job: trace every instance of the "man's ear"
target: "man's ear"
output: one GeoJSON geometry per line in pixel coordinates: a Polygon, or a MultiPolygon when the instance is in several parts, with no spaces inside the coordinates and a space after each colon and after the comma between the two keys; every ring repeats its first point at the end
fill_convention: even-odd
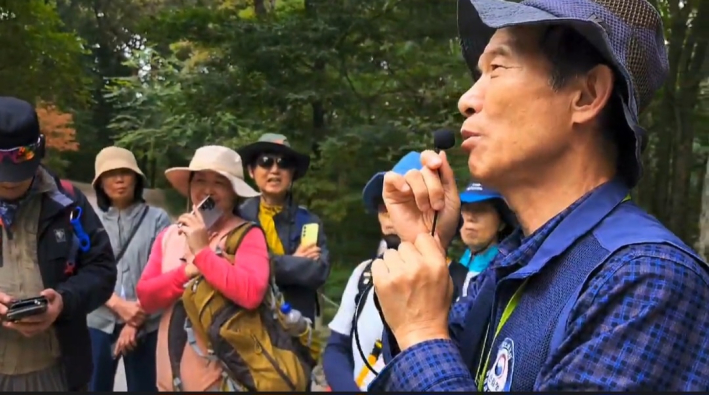
{"type": "Polygon", "coordinates": [[[574,86],[576,93],[571,104],[571,108],[573,112],[572,119],[573,123],[578,124],[582,124],[590,122],[596,118],[602,111],[608,102],[612,94],[614,86],[615,78],[611,69],[605,65],[597,65],[589,71],[586,75],[579,77],[574,86]]]}
{"type": "Polygon", "coordinates": [[[253,180],[254,177],[254,172],[253,165],[252,167],[251,165],[247,167],[249,175],[253,180]]]}

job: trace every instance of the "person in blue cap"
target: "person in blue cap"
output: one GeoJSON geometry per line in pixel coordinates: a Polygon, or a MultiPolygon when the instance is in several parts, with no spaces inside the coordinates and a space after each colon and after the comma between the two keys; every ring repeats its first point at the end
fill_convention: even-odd
{"type": "MultiPolygon", "coordinates": [[[[329,326],[331,333],[323,355],[322,363],[326,379],[331,390],[335,392],[364,392],[375,376],[360,354],[360,349],[374,369],[382,369],[384,362],[382,351],[382,341],[383,325],[371,292],[371,268],[373,259],[369,258],[359,264],[354,270],[349,279],[341,299],[341,303],[335,316],[329,326]],[[355,325],[360,341],[358,345],[354,332],[355,325]]],[[[364,205],[368,213],[377,215],[381,230],[387,249],[395,249],[399,247],[400,239],[394,228],[382,199],[382,188],[385,172],[379,172],[374,175],[364,187],[362,196],[364,205]]],[[[413,169],[419,169],[421,165],[421,156],[419,152],[409,152],[393,167],[392,172],[402,175],[413,169]]],[[[467,272],[464,267],[455,262],[449,262],[452,268],[457,266],[467,272]]],[[[455,282],[461,288],[465,275],[455,282]]]]}
{"type": "Polygon", "coordinates": [[[709,313],[709,266],[691,248],[631,200],[630,192],[642,176],[642,153],[648,139],[638,120],[665,82],[669,69],[662,17],[648,0],[458,0],[458,22],[463,54],[476,81],[457,103],[464,120],[461,129],[471,177],[502,194],[521,226],[498,245],[498,255],[490,266],[470,283],[467,297],[452,305],[453,288],[446,263],[446,251],[457,230],[461,202],[446,152],[422,152],[422,170],[384,176],[383,199],[402,243],[397,251],[389,250],[371,266],[375,291],[388,329],[386,339],[393,357],[368,388],[373,392],[649,392],[709,392],[709,313]]]}
{"type": "Polygon", "coordinates": [[[498,252],[497,244],[513,231],[515,226],[514,215],[509,209],[499,193],[476,182],[471,182],[460,195],[462,224],[460,230],[460,236],[467,249],[458,261],[467,271],[460,293],[460,297],[467,296],[468,285],[473,277],[481,273],[492,261],[498,252]]]}

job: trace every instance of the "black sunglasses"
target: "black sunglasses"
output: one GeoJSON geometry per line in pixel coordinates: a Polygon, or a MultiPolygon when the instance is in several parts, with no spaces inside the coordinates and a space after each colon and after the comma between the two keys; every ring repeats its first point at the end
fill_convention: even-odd
{"type": "Polygon", "coordinates": [[[285,157],[281,157],[276,155],[265,154],[258,157],[256,161],[256,165],[262,168],[267,169],[271,169],[275,163],[279,169],[284,169],[286,170],[295,168],[295,162],[289,158],[285,157]]]}

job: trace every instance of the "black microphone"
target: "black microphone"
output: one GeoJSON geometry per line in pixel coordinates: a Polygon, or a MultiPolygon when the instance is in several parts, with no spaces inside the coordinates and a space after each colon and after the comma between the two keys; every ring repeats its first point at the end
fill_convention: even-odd
{"type": "MultiPolygon", "coordinates": [[[[435,152],[438,153],[442,150],[445,150],[451,148],[455,145],[455,134],[451,131],[446,129],[442,129],[434,132],[434,142],[435,152]]],[[[431,232],[431,235],[434,236],[438,218],[438,210],[434,214],[431,232]]],[[[439,175],[440,178],[440,171],[438,171],[439,175]]]]}
{"type": "Polygon", "coordinates": [[[444,129],[434,131],[433,136],[434,145],[436,153],[442,150],[446,150],[453,147],[456,141],[454,132],[450,130],[444,129]]]}

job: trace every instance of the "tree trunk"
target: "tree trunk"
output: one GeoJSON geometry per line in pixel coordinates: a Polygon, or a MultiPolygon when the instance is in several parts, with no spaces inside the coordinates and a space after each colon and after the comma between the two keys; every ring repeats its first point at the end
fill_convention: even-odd
{"type": "Polygon", "coordinates": [[[701,212],[699,218],[699,225],[698,223],[699,235],[695,248],[705,261],[709,255],[709,167],[709,160],[706,160],[701,199],[701,212]]]}
{"type": "Polygon", "coordinates": [[[682,55],[677,70],[679,74],[679,79],[674,96],[675,101],[671,111],[674,116],[675,131],[678,135],[673,156],[673,176],[669,223],[669,228],[684,240],[688,240],[690,227],[686,226],[690,204],[689,199],[692,168],[694,164],[693,145],[695,137],[694,118],[699,96],[699,90],[707,48],[707,40],[704,33],[704,24],[709,23],[709,2],[702,1],[687,33],[682,55]]]}

